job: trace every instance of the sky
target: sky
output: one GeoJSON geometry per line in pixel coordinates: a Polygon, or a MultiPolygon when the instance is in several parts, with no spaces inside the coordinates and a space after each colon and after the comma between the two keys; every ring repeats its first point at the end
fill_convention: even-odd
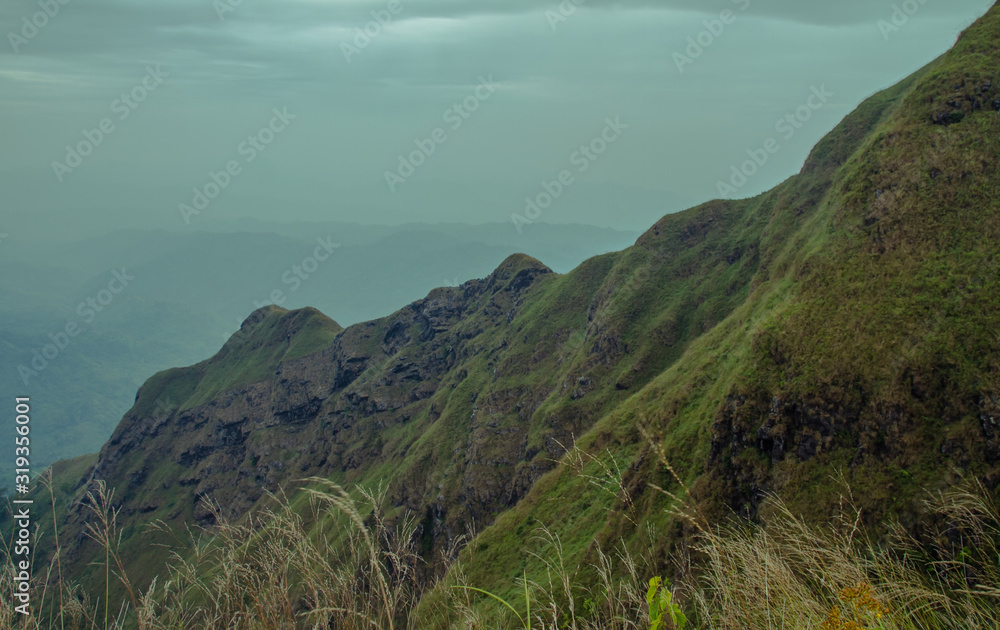
{"type": "Polygon", "coordinates": [[[797,173],[812,146],[863,99],[905,77],[948,50],[960,32],[993,4],[987,0],[658,0],[57,0],[4,0],[0,13],[0,234],[44,227],[54,237],[124,228],[206,229],[242,218],[277,221],[345,221],[391,225],[415,222],[516,223],[579,223],[633,230],[645,229],[663,215],[720,196],[748,198],[797,173]],[[771,151],[744,182],[732,172],[772,140],[771,151]]]}

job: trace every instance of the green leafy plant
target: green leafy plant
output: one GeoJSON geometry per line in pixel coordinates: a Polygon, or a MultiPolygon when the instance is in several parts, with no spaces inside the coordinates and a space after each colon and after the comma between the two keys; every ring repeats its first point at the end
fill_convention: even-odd
{"type": "Polygon", "coordinates": [[[655,577],[649,580],[649,588],[646,595],[646,600],[649,608],[650,630],[660,630],[665,628],[665,620],[669,617],[674,630],[683,630],[687,625],[687,619],[679,606],[673,602],[673,595],[669,589],[669,582],[659,577],[655,577]]]}

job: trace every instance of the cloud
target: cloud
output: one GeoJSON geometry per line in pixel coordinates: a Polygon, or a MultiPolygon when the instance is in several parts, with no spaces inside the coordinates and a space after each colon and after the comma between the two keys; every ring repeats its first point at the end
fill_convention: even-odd
{"type": "MultiPolygon", "coordinates": [[[[685,73],[679,74],[671,56],[702,30],[704,18],[738,5],[731,0],[588,0],[554,31],[546,17],[562,0],[401,0],[403,8],[361,54],[348,63],[341,48],[390,0],[245,0],[221,21],[211,0],[69,0],[18,56],[0,41],[0,133],[18,148],[0,157],[0,178],[7,183],[11,207],[63,207],[67,213],[107,205],[133,208],[167,223],[176,219],[176,202],[232,155],[240,139],[261,126],[260,117],[273,107],[287,105],[300,116],[299,124],[259,161],[237,191],[218,204],[217,212],[266,215],[275,206],[316,206],[354,219],[344,189],[356,185],[384,187],[383,173],[404,150],[442,124],[442,113],[469,94],[480,76],[492,74],[504,89],[439,150],[420,173],[450,191],[453,182],[479,182],[502,209],[488,210],[480,199],[464,198],[439,212],[476,221],[507,220],[502,210],[563,168],[572,149],[593,136],[595,123],[620,114],[638,129],[587,175],[597,183],[670,190],[693,200],[715,192],[716,172],[770,132],[774,117],[797,105],[811,84],[829,82],[843,98],[843,110],[830,110],[769,164],[770,174],[755,180],[762,189],[795,172],[813,142],[861,98],[893,83],[947,49],[959,27],[983,12],[986,0],[929,0],[906,30],[887,44],[875,24],[891,14],[893,1],[752,0],[738,22],[685,73]],[[66,154],[65,147],[109,113],[112,101],[142,78],[147,64],[162,64],[170,80],[64,185],[55,186],[50,162],[66,154]]],[[[22,18],[38,10],[38,0],[6,0],[0,4],[0,36],[20,27],[22,18]]],[[[413,209],[413,220],[434,220],[433,203],[416,204],[404,192],[393,198],[392,217],[413,209]]],[[[614,218],[640,228],[658,216],[629,209],[614,218]]],[[[576,217],[568,206],[564,219],[612,221],[611,217],[576,217]]]]}
{"type": "MultiPolygon", "coordinates": [[[[833,2],[826,0],[581,0],[475,0],[402,0],[404,20],[419,17],[439,17],[458,18],[475,15],[523,13],[557,9],[560,4],[577,4],[581,10],[641,10],[688,11],[714,15],[727,8],[747,6],[756,15],[816,25],[845,25],[876,21],[892,11],[892,5],[899,0],[840,0],[833,2]]],[[[382,8],[385,3],[369,1],[332,1],[298,0],[290,3],[256,4],[251,8],[249,3],[244,5],[251,11],[274,18],[279,14],[294,18],[303,14],[335,20],[367,20],[371,10],[382,8]]],[[[960,14],[976,3],[964,0],[925,0],[923,9],[931,13],[947,13],[960,14]]]]}
{"type": "MultiPolygon", "coordinates": [[[[204,46],[223,45],[233,31],[253,24],[264,25],[274,34],[289,36],[319,27],[352,30],[372,20],[372,12],[386,9],[389,0],[286,0],[282,1],[244,0],[221,20],[214,0],[72,0],[62,7],[45,30],[58,32],[58,36],[41,37],[31,43],[30,54],[88,53],[111,52],[118,49],[151,50],[168,46],[189,46],[195,49],[204,46]]],[[[746,14],[813,25],[839,26],[875,22],[892,13],[893,0],[700,0],[585,0],[577,8],[582,11],[682,11],[716,15],[722,10],[746,7],[746,14]]],[[[398,0],[402,9],[393,19],[399,22],[436,19],[457,21],[475,17],[543,13],[581,0],[398,0]]],[[[0,5],[0,33],[17,32],[22,20],[40,10],[36,1],[18,0],[0,5]]],[[[922,12],[928,15],[947,14],[962,15],[981,4],[978,0],[923,0],[922,12]]],[[[0,54],[12,54],[10,46],[0,46],[0,54]]]]}

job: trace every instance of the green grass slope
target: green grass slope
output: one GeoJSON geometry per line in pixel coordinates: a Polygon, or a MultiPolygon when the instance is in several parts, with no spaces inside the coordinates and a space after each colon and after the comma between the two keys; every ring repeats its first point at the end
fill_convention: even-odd
{"type": "MultiPolygon", "coordinates": [[[[561,539],[566,562],[575,566],[620,543],[645,554],[648,572],[673,572],[692,530],[665,510],[672,504],[651,484],[682,492],[660,461],[660,448],[691,492],[691,504],[714,523],[737,516],[768,519],[766,494],[779,493],[793,509],[820,523],[835,515],[846,480],[869,524],[893,515],[919,531],[921,494],[974,475],[995,493],[1000,482],[997,271],[998,173],[1000,9],[995,7],[961,37],[954,50],[895,87],[870,98],[817,145],[799,174],[755,199],[713,202],[663,218],[625,251],[596,257],[561,276],[527,255],[512,255],[486,278],[435,291],[388,317],[342,329],[315,311],[259,310],[217,356],[196,366],[161,373],[148,381],[109,442],[81,479],[78,465],[56,479],[66,514],[61,530],[68,574],[96,585],[101,551],[83,535],[87,515],[77,502],[92,481],[104,480],[117,491],[125,566],[142,588],[161,570],[166,553],[143,527],[157,519],[177,527],[214,524],[203,498],[235,520],[269,503],[268,492],[285,492],[307,514],[300,481],[314,474],[348,486],[385,487],[389,521],[412,517],[428,574],[442,568],[440,555],[464,534],[477,534],[450,575],[515,598],[515,579],[544,580],[546,547],[531,538],[541,525],[561,539]]],[[[424,625],[444,628],[450,621],[433,613],[440,589],[426,596],[424,625]]]]}
{"type": "MultiPolygon", "coordinates": [[[[588,566],[598,546],[610,550],[623,542],[638,554],[654,550],[647,570],[675,573],[689,555],[683,544],[692,527],[666,512],[677,505],[650,486],[656,484],[684,497],[684,490],[665,469],[656,453],[659,448],[691,491],[690,504],[714,524],[738,516],[767,519],[765,496],[774,492],[811,522],[824,523],[834,516],[848,487],[870,526],[894,516],[918,531],[923,517],[921,498],[964,477],[977,477],[996,494],[1000,480],[1000,385],[997,358],[1000,324],[997,227],[1000,222],[1000,88],[999,83],[1000,10],[995,7],[960,38],[953,51],[896,86],[867,100],[815,148],[800,174],[756,199],[716,203],[665,218],[636,245],[667,232],[692,234],[699,226],[726,217],[728,238],[758,260],[745,300],[685,348],[679,359],[599,421],[577,444],[587,454],[568,458],[535,484],[524,500],[479,535],[462,556],[461,571],[469,583],[518,599],[516,580],[522,577],[544,584],[548,569],[540,557],[554,557],[554,548],[527,539],[542,526],[560,537],[567,566],[588,566]]],[[[428,626],[447,624],[429,614],[428,626]]],[[[593,578],[582,570],[581,585],[593,578]]]]}

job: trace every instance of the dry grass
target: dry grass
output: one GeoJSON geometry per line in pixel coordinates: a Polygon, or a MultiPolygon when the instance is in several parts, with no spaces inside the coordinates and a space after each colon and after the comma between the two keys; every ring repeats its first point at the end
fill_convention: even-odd
{"type": "Polygon", "coordinates": [[[218,523],[208,535],[192,536],[186,553],[174,555],[166,580],[150,589],[139,609],[140,626],[153,629],[192,628],[245,630],[297,628],[358,630],[403,628],[419,594],[415,570],[418,560],[411,547],[415,526],[409,521],[397,528],[388,528],[380,510],[384,497],[378,492],[363,491],[360,508],[344,489],[323,480],[312,480],[319,489],[310,489],[314,520],[324,512],[331,522],[343,524],[336,544],[325,534],[311,527],[282,500],[277,509],[266,511],[239,525],[226,522],[214,505],[212,509],[218,523]]]}
{"type": "MultiPolygon", "coordinates": [[[[286,499],[275,497],[275,507],[238,524],[228,523],[212,505],[218,524],[210,529],[187,532],[161,577],[144,592],[134,590],[116,550],[120,538],[113,494],[101,483],[87,496],[92,517],[88,535],[106,548],[103,565],[107,582],[98,596],[89,596],[60,579],[59,553],[34,582],[32,618],[25,618],[13,611],[14,574],[6,567],[0,575],[0,628],[80,630],[140,628],[144,630],[395,629],[427,627],[479,630],[514,627],[539,630],[633,630],[652,627],[646,598],[649,568],[621,546],[611,553],[598,550],[590,567],[569,566],[558,533],[541,527],[525,547],[544,577],[516,584],[523,599],[510,606],[468,584],[458,563],[433,590],[419,578],[415,523],[408,521],[389,527],[382,511],[384,493],[360,490],[357,502],[342,488],[324,480],[311,479],[308,519],[291,510],[286,499]],[[127,597],[119,608],[105,606],[112,582],[121,584],[127,597]],[[311,525],[318,522],[337,525],[330,531],[311,525]]],[[[918,630],[1000,628],[1000,512],[983,487],[972,483],[937,495],[926,503],[936,529],[921,544],[896,527],[876,542],[863,531],[857,511],[846,502],[840,517],[827,527],[810,526],[776,500],[766,524],[710,528],[702,521],[696,547],[703,559],[693,577],[676,592],[694,627],[720,629],[918,630]]],[[[662,630],[674,627],[664,618],[662,630]]]]}
{"type": "Polygon", "coordinates": [[[724,629],[760,628],[764,629],[817,628],[824,630],[859,630],[867,628],[885,630],[1000,629],[1000,513],[984,488],[975,483],[939,494],[926,503],[936,525],[928,543],[921,544],[897,526],[877,541],[860,529],[860,515],[847,505],[844,516],[825,528],[811,526],[776,501],[775,516],[764,526],[737,526],[704,535],[698,549],[706,555],[705,569],[691,601],[705,627],[724,629]]]}
{"type": "MultiPolygon", "coordinates": [[[[117,629],[270,630],[298,628],[351,630],[405,628],[420,592],[415,570],[418,560],[412,548],[415,526],[408,521],[393,529],[387,526],[380,510],[383,494],[361,490],[360,507],[343,489],[323,480],[311,480],[317,487],[309,490],[313,522],[341,523],[336,542],[308,524],[281,499],[275,509],[264,511],[238,524],[225,521],[217,506],[209,505],[218,524],[210,529],[187,532],[185,541],[180,540],[164,573],[143,593],[136,593],[118,554],[120,535],[112,493],[101,482],[86,496],[91,517],[87,535],[105,548],[105,589],[96,601],[49,573],[34,580],[31,618],[16,613],[13,606],[14,576],[8,567],[0,576],[0,628],[117,629]],[[125,603],[116,609],[105,606],[113,580],[122,585],[127,595],[125,603]],[[47,598],[49,585],[61,586],[59,602],[54,605],[47,598]]],[[[155,523],[153,528],[169,530],[164,523],[155,523]]],[[[58,551],[52,564],[59,571],[58,551]]]]}

